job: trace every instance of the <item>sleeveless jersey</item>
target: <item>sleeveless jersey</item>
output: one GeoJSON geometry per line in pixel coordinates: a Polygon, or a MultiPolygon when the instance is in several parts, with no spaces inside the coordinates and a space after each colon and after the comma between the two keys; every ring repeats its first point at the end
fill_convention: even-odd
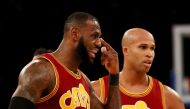
{"type": "MultiPolygon", "coordinates": [[[[149,77],[149,85],[147,89],[142,93],[134,93],[128,92],[120,83],[119,87],[121,99],[122,107],[122,109],[166,109],[165,102],[164,94],[163,89],[163,84],[159,81],[155,79],[150,76],[149,77]]],[[[109,77],[107,76],[103,76],[105,77],[100,78],[100,99],[101,99],[104,104],[107,98],[108,93],[108,89],[109,77]]]]}
{"type": "Polygon", "coordinates": [[[67,68],[56,59],[53,55],[49,53],[45,53],[34,58],[34,59],[39,58],[44,58],[49,61],[52,65],[54,70],[56,79],[56,83],[53,90],[47,95],[41,98],[40,99],[36,104],[36,109],[90,109],[90,105],[89,88],[87,83],[86,82],[86,81],[82,75],[82,71],[78,70],[79,74],[78,75],[74,73],[67,68]]]}

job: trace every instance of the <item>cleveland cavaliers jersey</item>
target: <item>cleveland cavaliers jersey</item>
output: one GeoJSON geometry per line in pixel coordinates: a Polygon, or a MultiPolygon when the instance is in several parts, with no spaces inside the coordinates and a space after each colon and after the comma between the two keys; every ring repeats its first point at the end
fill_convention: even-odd
{"type": "MultiPolygon", "coordinates": [[[[147,76],[149,77],[149,85],[147,89],[144,92],[140,93],[134,93],[128,92],[120,83],[119,87],[121,99],[122,107],[122,109],[166,109],[165,102],[164,94],[163,90],[163,84],[157,80],[151,77],[151,76],[147,76]]],[[[103,76],[105,77],[100,78],[100,99],[101,99],[104,104],[106,100],[108,95],[108,89],[109,77],[107,76],[103,76]]]]}
{"type": "Polygon", "coordinates": [[[56,82],[54,89],[49,94],[45,96],[40,98],[40,99],[36,104],[36,109],[90,109],[90,101],[88,84],[86,82],[83,76],[82,77],[82,73],[79,69],[78,72],[78,74],[76,74],[71,71],[58,61],[52,54],[48,53],[44,54],[43,54],[36,57],[33,59],[39,58],[43,58],[47,60],[52,64],[54,72],[55,72],[56,82]]]}

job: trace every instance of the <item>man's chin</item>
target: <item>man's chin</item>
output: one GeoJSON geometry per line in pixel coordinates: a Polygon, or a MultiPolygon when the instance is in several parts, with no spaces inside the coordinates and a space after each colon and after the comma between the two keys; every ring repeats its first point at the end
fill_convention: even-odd
{"type": "Polygon", "coordinates": [[[94,63],[94,59],[87,56],[83,58],[83,63],[90,65],[92,65],[94,63]]]}
{"type": "Polygon", "coordinates": [[[145,72],[149,72],[150,68],[146,68],[145,71],[145,72]]]}
{"type": "Polygon", "coordinates": [[[94,63],[94,59],[93,58],[89,58],[89,62],[87,63],[92,64],[94,63]]]}

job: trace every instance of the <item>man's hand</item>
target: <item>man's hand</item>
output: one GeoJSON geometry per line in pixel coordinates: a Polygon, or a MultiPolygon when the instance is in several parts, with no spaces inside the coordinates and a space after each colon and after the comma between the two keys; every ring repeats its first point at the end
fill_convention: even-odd
{"type": "Polygon", "coordinates": [[[102,65],[104,65],[106,69],[107,69],[110,74],[115,75],[119,73],[119,64],[118,53],[106,42],[101,38],[101,42],[102,46],[101,49],[102,54],[101,57],[101,61],[102,65]]]}

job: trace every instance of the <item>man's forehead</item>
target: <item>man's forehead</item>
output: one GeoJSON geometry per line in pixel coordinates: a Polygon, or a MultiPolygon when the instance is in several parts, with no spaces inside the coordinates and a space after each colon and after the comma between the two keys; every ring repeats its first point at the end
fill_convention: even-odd
{"type": "Polygon", "coordinates": [[[93,32],[95,32],[99,34],[101,34],[101,29],[98,21],[96,20],[88,20],[87,23],[88,27],[87,25],[87,29],[88,29],[93,32]]]}
{"type": "Polygon", "coordinates": [[[98,21],[94,19],[92,20],[87,20],[87,24],[89,25],[97,28],[100,29],[100,26],[98,21]]]}
{"type": "Polygon", "coordinates": [[[100,28],[99,24],[100,23],[96,20],[93,20],[94,24],[99,26],[100,28]]]}

